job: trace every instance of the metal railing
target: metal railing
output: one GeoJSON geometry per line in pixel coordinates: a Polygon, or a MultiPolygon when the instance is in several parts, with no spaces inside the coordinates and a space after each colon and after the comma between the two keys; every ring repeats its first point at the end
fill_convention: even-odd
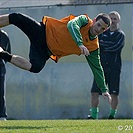
{"type": "Polygon", "coordinates": [[[71,0],[70,3],[73,4],[114,4],[117,3],[115,4],[124,3],[133,3],[133,0],[71,0]]]}

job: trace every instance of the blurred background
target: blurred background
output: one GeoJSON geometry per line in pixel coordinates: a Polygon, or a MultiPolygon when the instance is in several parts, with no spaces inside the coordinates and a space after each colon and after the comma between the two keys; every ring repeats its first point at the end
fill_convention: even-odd
{"type": "MultiPolygon", "coordinates": [[[[79,57],[75,55],[73,55],[66,57],[62,58],[57,64],[50,60],[47,63],[44,69],[38,74],[34,74],[20,69],[8,63],[7,66],[7,81],[6,98],[8,118],[11,119],[82,119],[87,118],[87,116],[90,112],[90,91],[92,83],[93,77],[92,73],[83,55],[79,57]]],[[[133,44],[133,0],[29,0],[0,0],[0,14],[3,14],[15,12],[20,12],[29,15],[34,18],[38,21],[41,21],[43,16],[47,15],[59,19],[66,16],[70,14],[78,15],[83,14],[88,14],[90,18],[94,18],[97,14],[102,12],[107,13],[113,10],[117,11],[121,14],[121,19],[120,28],[125,32],[126,36],[126,43],[123,49],[122,54],[122,63],[123,63],[121,76],[120,87],[120,99],[118,108],[118,112],[116,118],[126,118],[130,119],[133,118],[133,85],[132,81],[133,69],[133,62],[132,58],[133,44]]],[[[18,29],[14,26],[10,25],[1,29],[5,30],[8,34],[11,42],[12,52],[14,54],[22,55],[24,57],[28,59],[29,41],[27,37],[18,29]]],[[[108,102],[101,97],[101,100],[99,106],[100,111],[99,116],[101,118],[107,118],[109,111],[109,107],[108,102]]]]}

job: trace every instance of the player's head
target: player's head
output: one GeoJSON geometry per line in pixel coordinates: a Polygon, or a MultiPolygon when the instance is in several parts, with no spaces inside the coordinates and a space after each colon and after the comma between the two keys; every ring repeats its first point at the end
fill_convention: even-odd
{"type": "Polygon", "coordinates": [[[121,19],[120,14],[116,11],[111,11],[109,14],[109,16],[112,22],[111,27],[115,27],[117,29],[119,25],[120,19],[121,19]]]}
{"type": "Polygon", "coordinates": [[[111,20],[109,16],[110,15],[108,15],[104,13],[101,13],[96,16],[96,21],[97,21],[101,19],[105,22],[106,25],[107,23],[108,28],[111,24],[111,20]]]}
{"type": "Polygon", "coordinates": [[[109,15],[108,15],[104,13],[101,13],[97,15],[90,30],[91,35],[96,36],[94,35],[98,35],[102,33],[109,27],[111,23],[111,19],[110,19],[109,15]]]}
{"type": "Polygon", "coordinates": [[[111,11],[109,14],[109,16],[114,15],[118,18],[119,22],[121,18],[121,17],[119,13],[116,11],[111,11]]]}

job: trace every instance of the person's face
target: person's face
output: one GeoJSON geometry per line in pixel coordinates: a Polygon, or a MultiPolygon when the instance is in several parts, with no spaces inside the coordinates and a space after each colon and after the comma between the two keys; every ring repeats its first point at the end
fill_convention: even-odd
{"type": "Polygon", "coordinates": [[[119,22],[120,21],[117,15],[113,14],[110,14],[109,16],[111,20],[112,21],[111,26],[117,26],[117,25],[119,22]]]}
{"type": "Polygon", "coordinates": [[[90,30],[91,35],[96,36],[94,35],[98,35],[104,32],[108,27],[108,25],[101,19],[97,20],[99,21],[94,22],[94,23],[90,30]]]}

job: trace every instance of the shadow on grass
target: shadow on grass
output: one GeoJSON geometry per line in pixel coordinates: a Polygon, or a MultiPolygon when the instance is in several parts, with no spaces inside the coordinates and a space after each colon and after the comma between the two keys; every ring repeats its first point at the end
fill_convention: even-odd
{"type": "Polygon", "coordinates": [[[12,129],[12,130],[21,129],[45,129],[45,130],[49,128],[54,128],[51,126],[52,127],[48,126],[41,127],[40,125],[40,127],[36,126],[0,126],[0,129],[2,129],[6,130],[7,128],[7,130],[12,129]]]}

